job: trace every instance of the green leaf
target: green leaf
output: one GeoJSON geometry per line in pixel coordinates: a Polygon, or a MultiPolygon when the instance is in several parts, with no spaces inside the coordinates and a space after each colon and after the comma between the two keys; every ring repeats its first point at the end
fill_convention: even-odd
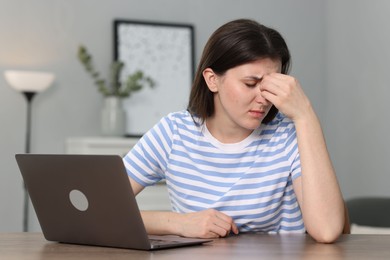
{"type": "Polygon", "coordinates": [[[109,80],[108,82],[110,87],[107,86],[107,81],[100,77],[100,73],[95,69],[92,56],[89,53],[85,46],[80,45],[77,54],[78,58],[80,62],[83,66],[86,71],[92,78],[99,91],[105,96],[113,95],[120,97],[127,97],[131,96],[133,92],[139,91],[146,85],[152,88],[155,86],[155,82],[151,77],[147,76],[140,70],[138,70],[133,73],[129,75],[123,84],[120,80],[120,75],[122,70],[124,66],[124,63],[120,61],[113,61],[110,67],[109,80]]]}

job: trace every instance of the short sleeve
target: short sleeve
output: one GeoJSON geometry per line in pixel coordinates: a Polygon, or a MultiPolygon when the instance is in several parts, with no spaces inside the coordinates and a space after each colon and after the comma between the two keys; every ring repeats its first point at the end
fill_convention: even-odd
{"type": "Polygon", "coordinates": [[[128,175],[138,183],[143,186],[150,186],[165,178],[165,172],[172,144],[172,123],[169,117],[165,117],[145,134],[135,146],[127,153],[123,159],[124,164],[128,175]]]}
{"type": "Polygon", "coordinates": [[[301,170],[300,157],[298,152],[297,155],[293,161],[292,165],[291,170],[292,179],[294,180],[301,176],[301,170]]]}

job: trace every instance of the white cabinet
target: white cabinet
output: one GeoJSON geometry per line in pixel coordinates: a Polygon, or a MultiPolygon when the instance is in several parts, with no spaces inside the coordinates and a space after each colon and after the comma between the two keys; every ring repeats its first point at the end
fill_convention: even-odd
{"type": "MultiPolygon", "coordinates": [[[[124,156],[136,143],[140,139],[136,138],[102,137],[73,137],[66,140],[66,153],[71,154],[114,154],[124,156]]],[[[161,182],[153,186],[146,187],[136,198],[140,209],[143,210],[170,210],[170,204],[166,187],[165,182],[161,182]]]]}
{"type": "Polygon", "coordinates": [[[139,139],[137,138],[127,138],[105,137],[79,137],[75,138],[68,138],[66,141],[66,153],[71,154],[113,154],[123,156],[136,144],[139,139]]]}

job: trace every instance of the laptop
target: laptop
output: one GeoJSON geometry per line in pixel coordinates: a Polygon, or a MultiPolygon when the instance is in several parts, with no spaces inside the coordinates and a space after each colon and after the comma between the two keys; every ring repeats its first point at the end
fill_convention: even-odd
{"type": "Polygon", "coordinates": [[[67,155],[53,154],[17,154],[15,157],[29,194],[44,236],[46,240],[67,243],[100,246],[146,250],[150,250],[202,244],[213,240],[205,239],[195,239],[176,236],[148,236],[121,157],[116,155],[67,155]]]}

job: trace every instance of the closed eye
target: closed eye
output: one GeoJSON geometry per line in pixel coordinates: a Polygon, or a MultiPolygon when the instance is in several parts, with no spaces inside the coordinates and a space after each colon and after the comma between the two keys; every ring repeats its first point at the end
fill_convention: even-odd
{"type": "Polygon", "coordinates": [[[257,83],[245,83],[245,84],[247,87],[252,88],[256,87],[257,83]]]}
{"type": "Polygon", "coordinates": [[[246,78],[248,79],[244,82],[247,87],[252,88],[256,87],[261,81],[262,81],[263,77],[259,78],[260,77],[248,77],[250,78],[246,78]]]}

